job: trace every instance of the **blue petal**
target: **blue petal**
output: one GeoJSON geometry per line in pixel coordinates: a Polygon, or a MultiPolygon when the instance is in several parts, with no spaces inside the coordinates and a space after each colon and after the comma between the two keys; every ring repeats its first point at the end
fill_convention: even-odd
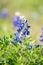
{"type": "Polygon", "coordinates": [[[43,32],[43,27],[41,28],[42,30],[43,32]]]}
{"type": "Polygon", "coordinates": [[[27,22],[26,26],[28,30],[30,28],[30,24],[29,26],[27,22]]]}
{"type": "Polygon", "coordinates": [[[16,31],[21,32],[22,28],[20,26],[19,29],[16,31]]]}
{"type": "Polygon", "coordinates": [[[25,24],[21,22],[20,28],[21,27],[23,30],[24,25],[25,24]]]}
{"type": "Polygon", "coordinates": [[[27,31],[27,35],[31,34],[29,33],[31,32],[27,31]]]}
{"type": "Polygon", "coordinates": [[[19,18],[19,17],[14,16],[12,20],[13,25],[18,27],[19,25],[20,27],[21,22],[19,18]]]}
{"type": "Polygon", "coordinates": [[[23,35],[27,35],[28,28],[27,30],[25,27],[23,34],[23,35]]]}
{"type": "Polygon", "coordinates": [[[24,19],[24,23],[27,23],[29,21],[25,20],[24,19]]]}
{"type": "Polygon", "coordinates": [[[43,35],[41,35],[40,38],[43,38],[43,35]]]}
{"type": "Polygon", "coordinates": [[[36,44],[36,48],[37,48],[41,45],[38,44],[36,44]]]}
{"type": "Polygon", "coordinates": [[[43,42],[43,39],[41,39],[40,42],[43,42]]]}
{"type": "Polygon", "coordinates": [[[31,46],[27,49],[30,50],[32,49],[32,45],[29,45],[31,46]]]}

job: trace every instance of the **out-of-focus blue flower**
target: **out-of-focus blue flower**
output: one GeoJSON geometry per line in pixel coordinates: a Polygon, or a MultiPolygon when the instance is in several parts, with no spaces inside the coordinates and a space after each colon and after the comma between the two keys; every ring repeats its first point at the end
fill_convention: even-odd
{"type": "Polygon", "coordinates": [[[40,39],[40,42],[43,42],[43,39],[40,39]]]}
{"type": "Polygon", "coordinates": [[[41,45],[38,44],[36,44],[36,48],[37,48],[41,45]]]}
{"type": "Polygon", "coordinates": [[[3,18],[7,18],[8,16],[8,10],[7,9],[3,9],[1,12],[1,17],[3,18]]]}
{"type": "Polygon", "coordinates": [[[0,18],[1,16],[1,10],[0,12],[0,18]]]}
{"type": "Polygon", "coordinates": [[[41,34],[40,38],[42,38],[43,36],[41,34]]]}
{"type": "Polygon", "coordinates": [[[42,26],[42,30],[43,32],[43,28],[42,26]]]}
{"type": "Polygon", "coordinates": [[[43,26],[42,29],[41,28],[42,31],[42,35],[41,33],[40,40],[38,41],[43,42],[43,26]]]}
{"type": "Polygon", "coordinates": [[[12,21],[13,25],[17,27],[19,27],[21,24],[20,17],[18,16],[13,16],[12,21]]]}
{"type": "Polygon", "coordinates": [[[20,16],[14,16],[12,20],[13,25],[17,27],[21,27],[21,29],[24,27],[24,23],[20,20],[20,16]]]}
{"type": "Polygon", "coordinates": [[[29,50],[33,49],[32,48],[32,45],[30,45],[28,49],[29,50]]]}

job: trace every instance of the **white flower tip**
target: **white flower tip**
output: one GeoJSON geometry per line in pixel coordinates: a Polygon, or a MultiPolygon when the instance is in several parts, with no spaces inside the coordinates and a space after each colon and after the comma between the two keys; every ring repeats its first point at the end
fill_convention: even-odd
{"type": "Polygon", "coordinates": [[[15,15],[16,16],[20,16],[20,12],[16,12],[15,15]]]}
{"type": "Polygon", "coordinates": [[[27,18],[24,16],[20,16],[21,21],[23,18],[23,20],[27,18]]]}

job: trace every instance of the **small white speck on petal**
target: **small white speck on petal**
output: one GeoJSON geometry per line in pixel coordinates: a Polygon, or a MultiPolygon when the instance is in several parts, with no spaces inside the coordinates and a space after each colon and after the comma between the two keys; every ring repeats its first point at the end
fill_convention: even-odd
{"type": "Polygon", "coordinates": [[[23,33],[22,31],[19,36],[20,38],[23,33]]]}
{"type": "Polygon", "coordinates": [[[25,20],[27,18],[24,16],[20,16],[21,21],[22,20],[25,20]]]}

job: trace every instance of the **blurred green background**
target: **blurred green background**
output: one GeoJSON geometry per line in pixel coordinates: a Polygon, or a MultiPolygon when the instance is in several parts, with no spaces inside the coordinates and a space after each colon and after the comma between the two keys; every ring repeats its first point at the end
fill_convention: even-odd
{"type": "Polygon", "coordinates": [[[41,35],[41,27],[43,27],[43,0],[0,0],[0,10],[4,9],[2,8],[7,8],[9,11],[9,17],[6,19],[4,19],[0,18],[0,37],[3,37],[5,35],[9,35],[14,33],[15,29],[16,28],[13,29],[11,20],[13,15],[14,15],[15,12],[19,12],[23,15],[26,16],[31,27],[30,30],[31,36],[32,36],[34,40],[38,40],[39,38],[40,33],[41,35]]]}

